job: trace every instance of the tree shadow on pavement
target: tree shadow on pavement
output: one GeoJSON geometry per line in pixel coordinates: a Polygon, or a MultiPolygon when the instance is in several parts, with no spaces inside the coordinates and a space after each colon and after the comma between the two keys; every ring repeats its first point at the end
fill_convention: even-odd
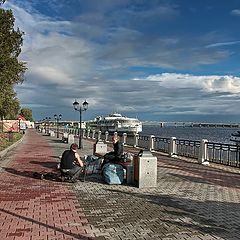
{"type": "MultiPolygon", "coordinates": [[[[223,239],[239,239],[232,236],[238,236],[240,221],[240,209],[239,204],[235,203],[212,201],[200,201],[184,198],[180,198],[173,196],[131,192],[113,189],[106,189],[114,194],[118,194],[118,198],[126,199],[130,194],[131,198],[131,203],[134,207],[134,202],[136,202],[136,206],[142,207],[143,209],[138,209],[136,213],[131,210],[131,214],[138,214],[138,212],[144,213],[144,209],[147,209],[152,212],[150,214],[153,219],[157,219],[158,224],[167,224],[169,231],[174,226],[178,228],[179,232],[182,231],[188,232],[188,235],[196,231],[206,234],[212,234],[223,239]],[[151,208],[148,204],[156,206],[151,208]]],[[[143,213],[142,217],[144,217],[143,213]]]]}
{"type": "Polygon", "coordinates": [[[54,169],[58,168],[57,167],[58,162],[54,161],[43,161],[45,162],[39,161],[31,161],[28,163],[33,164],[34,164],[42,166],[46,168],[54,169]]]}
{"type": "Polygon", "coordinates": [[[85,182],[91,182],[95,183],[106,184],[100,174],[92,174],[88,175],[88,173],[85,178],[85,182]]]}
{"type": "Polygon", "coordinates": [[[51,142],[56,143],[62,143],[63,145],[63,141],[60,139],[50,139],[51,142]]]}
{"type": "MultiPolygon", "coordinates": [[[[63,229],[63,227],[56,227],[56,226],[44,223],[29,217],[23,216],[19,214],[13,212],[9,210],[7,210],[0,208],[0,212],[1,212],[21,220],[24,221],[31,223],[34,227],[34,225],[43,227],[43,229],[47,229],[45,230],[51,229],[55,231],[57,232],[55,233],[60,233],[66,235],[65,238],[70,237],[76,239],[88,240],[92,240],[95,238],[85,236],[79,233],[76,233],[72,232],[73,230],[68,231],[63,229]]],[[[21,230],[24,231],[24,230],[25,229],[21,230]]],[[[20,230],[19,232],[21,232],[20,230]]]]}
{"type": "Polygon", "coordinates": [[[20,171],[13,168],[10,168],[4,167],[3,170],[9,173],[19,176],[30,178],[37,179],[48,180],[56,182],[56,181],[59,182],[61,181],[60,174],[60,172],[58,171],[53,171],[49,172],[43,171],[36,172],[32,171],[20,171]]]}
{"type": "Polygon", "coordinates": [[[175,160],[173,161],[167,161],[163,163],[165,164],[159,167],[161,168],[168,169],[169,171],[168,175],[178,176],[178,177],[183,179],[200,183],[205,183],[217,185],[224,187],[229,187],[240,188],[240,175],[236,173],[226,171],[222,170],[218,170],[210,167],[204,166],[198,164],[187,162],[182,162],[179,160],[175,160]]]}

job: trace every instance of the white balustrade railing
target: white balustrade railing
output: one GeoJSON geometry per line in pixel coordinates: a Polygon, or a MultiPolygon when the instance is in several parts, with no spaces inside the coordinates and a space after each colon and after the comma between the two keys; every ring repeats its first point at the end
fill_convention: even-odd
{"type": "MultiPolygon", "coordinates": [[[[130,146],[136,148],[146,149],[151,151],[168,153],[171,157],[178,156],[182,156],[196,159],[199,163],[203,163],[212,162],[236,167],[240,167],[240,146],[229,144],[207,142],[209,141],[205,139],[199,141],[179,139],[175,137],[168,138],[164,138],[157,136],[152,135],[148,136],[140,135],[139,134],[131,135],[125,133],[121,135],[121,140],[124,145],[130,146]]],[[[100,139],[106,142],[109,142],[111,138],[110,133],[106,131],[104,133],[100,131],[96,132],[93,130],[87,129],[83,129],[82,137],[87,138],[100,140],[100,139]]],[[[74,134],[75,136],[79,134],[78,129],[68,128],[59,128],[59,133],[61,134],[65,133],[74,134]]],[[[50,126],[49,131],[57,132],[57,128],[51,128],[50,126]]],[[[44,128],[39,130],[43,133],[45,133],[44,128]]],[[[115,132],[114,134],[116,135],[119,133],[115,132]]]]}

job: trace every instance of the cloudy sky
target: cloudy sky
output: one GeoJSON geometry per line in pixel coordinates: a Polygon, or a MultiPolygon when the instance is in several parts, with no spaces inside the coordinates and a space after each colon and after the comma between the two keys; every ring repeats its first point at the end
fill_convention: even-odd
{"type": "Polygon", "coordinates": [[[78,120],[79,114],[73,110],[72,103],[76,99],[81,103],[87,99],[90,108],[83,115],[84,120],[91,119],[97,115],[102,115],[117,111],[131,117],[137,116],[140,120],[175,121],[240,122],[240,0],[203,0],[199,1],[185,0],[26,0],[8,0],[4,7],[13,9],[16,20],[16,26],[25,32],[23,49],[21,59],[27,62],[28,70],[25,75],[25,82],[15,88],[23,107],[32,108],[35,120],[51,117],[55,114],[62,114],[65,120],[78,120]]]}

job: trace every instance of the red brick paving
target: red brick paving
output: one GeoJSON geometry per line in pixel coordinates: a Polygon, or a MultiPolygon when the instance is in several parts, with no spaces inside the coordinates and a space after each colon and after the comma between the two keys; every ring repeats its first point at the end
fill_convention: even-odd
{"type": "Polygon", "coordinates": [[[42,240],[49,239],[54,240],[69,239],[91,239],[87,235],[87,229],[86,225],[88,221],[82,212],[70,184],[56,181],[48,181],[37,179],[33,177],[33,172],[55,172],[54,167],[56,163],[51,149],[47,142],[33,130],[27,131],[24,142],[14,154],[11,160],[0,175],[0,239],[7,240],[18,240],[22,239],[27,240],[42,240]]]}

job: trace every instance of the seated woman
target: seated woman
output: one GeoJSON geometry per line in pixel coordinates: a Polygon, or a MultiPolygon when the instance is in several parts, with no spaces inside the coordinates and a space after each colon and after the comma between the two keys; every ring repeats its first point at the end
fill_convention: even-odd
{"type": "Polygon", "coordinates": [[[64,176],[68,175],[69,176],[71,177],[71,181],[74,182],[76,182],[79,177],[81,173],[81,171],[84,166],[84,164],[80,158],[79,154],[76,151],[78,147],[78,145],[74,143],[70,145],[70,150],[65,150],[61,158],[60,167],[62,179],[63,182],[64,180],[64,176]]]}
{"type": "Polygon", "coordinates": [[[104,157],[104,158],[101,168],[107,163],[111,162],[112,163],[116,163],[120,161],[122,157],[123,153],[123,145],[120,141],[120,137],[116,135],[115,134],[112,138],[113,146],[113,151],[110,152],[105,154],[104,157]]]}

